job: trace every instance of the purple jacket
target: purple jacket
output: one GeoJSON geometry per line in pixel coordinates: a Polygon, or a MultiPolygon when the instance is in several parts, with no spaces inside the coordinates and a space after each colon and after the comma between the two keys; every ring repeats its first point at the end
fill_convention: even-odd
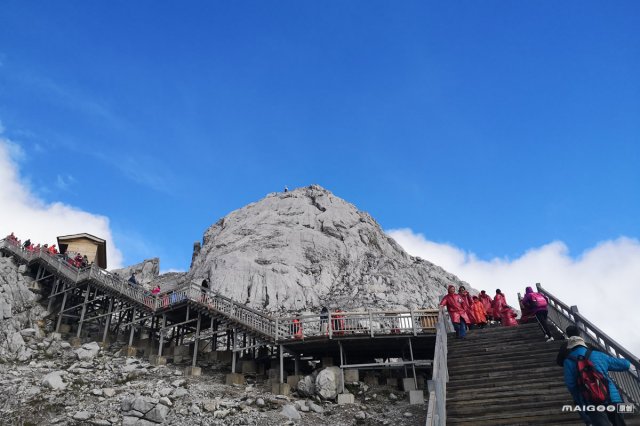
{"type": "Polygon", "coordinates": [[[526,287],[526,293],[521,302],[528,312],[535,313],[542,311],[547,311],[548,299],[543,295],[539,293],[533,291],[532,287],[526,287]]]}

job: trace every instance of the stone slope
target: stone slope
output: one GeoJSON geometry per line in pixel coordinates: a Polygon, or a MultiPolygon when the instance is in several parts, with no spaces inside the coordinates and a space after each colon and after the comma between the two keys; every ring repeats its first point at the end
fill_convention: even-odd
{"type": "Polygon", "coordinates": [[[456,277],[430,262],[410,256],[391,238],[386,234],[371,216],[318,185],[314,185],[283,193],[273,193],[228,215],[209,228],[204,235],[202,248],[195,258],[186,279],[199,284],[207,278],[213,290],[254,307],[271,311],[317,311],[322,304],[332,309],[352,310],[356,309],[431,308],[436,307],[448,284],[460,285],[464,283],[456,277]]]}
{"type": "Polygon", "coordinates": [[[11,360],[28,360],[31,356],[31,350],[25,346],[23,335],[26,328],[31,333],[41,333],[37,323],[47,314],[38,302],[39,298],[29,290],[29,285],[33,280],[27,275],[23,275],[24,267],[20,267],[10,258],[0,257],[0,362],[5,362],[11,360]]]}

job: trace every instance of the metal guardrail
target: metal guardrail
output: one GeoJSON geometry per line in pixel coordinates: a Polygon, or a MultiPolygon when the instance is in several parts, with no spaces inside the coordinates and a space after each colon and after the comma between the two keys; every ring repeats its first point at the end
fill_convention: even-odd
{"type": "Polygon", "coordinates": [[[426,426],[442,426],[446,425],[446,385],[449,380],[447,360],[448,351],[447,344],[447,335],[449,319],[444,312],[444,308],[440,308],[436,328],[436,341],[433,364],[432,379],[429,384],[429,394],[426,426]]]}
{"type": "Polygon", "coordinates": [[[576,325],[582,332],[582,336],[586,343],[599,348],[604,352],[616,358],[624,358],[630,361],[632,365],[632,369],[624,372],[609,372],[610,376],[617,386],[627,399],[637,405],[640,405],[640,378],[638,373],[640,370],[640,360],[630,352],[589,321],[579,313],[577,306],[568,306],[543,288],[540,284],[536,284],[538,292],[545,295],[549,299],[548,310],[548,319],[552,322],[563,332],[569,325],[576,325]]]}
{"type": "Polygon", "coordinates": [[[383,335],[415,335],[426,332],[433,333],[436,329],[438,314],[438,309],[425,309],[421,310],[372,311],[358,312],[338,312],[328,313],[326,317],[319,315],[309,315],[278,318],[278,341],[301,340],[311,337],[325,336],[331,339],[335,336],[366,336],[373,337],[383,335]]]}

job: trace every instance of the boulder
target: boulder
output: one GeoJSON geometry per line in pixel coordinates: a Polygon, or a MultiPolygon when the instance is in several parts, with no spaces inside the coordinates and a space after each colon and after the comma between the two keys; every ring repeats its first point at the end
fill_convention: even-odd
{"type": "Polygon", "coordinates": [[[145,418],[156,423],[164,423],[169,412],[169,407],[165,405],[161,404],[157,404],[155,407],[145,414],[145,418]]]}
{"type": "Polygon", "coordinates": [[[41,382],[42,386],[55,390],[65,390],[66,386],[62,379],[63,371],[55,371],[45,375],[41,382]]]}
{"type": "Polygon", "coordinates": [[[97,342],[92,342],[84,344],[79,348],[74,351],[78,359],[82,361],[92,360],[100,351],[100,347],[97,342]]]}
{"type": "Polygon", "coordinates": [[[286,404],[288,405],[284,405],[280,413],[284,416],[288,417],[291,420],[297,420],[301,419],[301,417],[300,413],[296,410],[295,406],[291,404],[286,404]]]}
{"type": "Polygon", "coordinates": [[[324,410],[322,407],[311,401],[309,401],[308,404],[309,408],[316,413],[321,414],[325,411],[324,410]]]}
{"type": "Polygon", "coordinates": [[[153,409],[155,405],[158,401],[155,401],[150,398],[141,396],[134,399],[132,403],[132,409],[138,411],[142,413],[146,413],[153,409]]]}
{"type": "Polygon", "coordinates": [[[337,397],[338,393],[342,391],[342,382],[340,368],[338,367],[328,367],[323,369],[322,369],[316,378],[315,383],[316,393],[325,399],[334,399],[337,397]]]}
{"type": "Polygon", "coordinates": [[[314,396],[316,389],[314,376],[308,375],[299,380],[297,384],[297,391],[300,396],[309,397],[314,396]]]}
{"type": "Polygon", "coordinates": [[[87,411],[81,410],[83,411],[79,411],[74,414],[73,417],[74,420],[83,421],[89,420],[92,416],[92,414],[87,411]]]}

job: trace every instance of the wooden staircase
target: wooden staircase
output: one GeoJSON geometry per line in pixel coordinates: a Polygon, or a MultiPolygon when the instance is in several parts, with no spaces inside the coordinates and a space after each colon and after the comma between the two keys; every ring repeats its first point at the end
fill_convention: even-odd
{"type": "Polygon", "coordinates": [[[562,341],[546,342],[538,324],[526,324],[515,327],[495,327],[471,331],[463,341],[451,336],[448,340],[448,360],[449,382],[447,386],[447,425],[584,425],[577,413],[565,413],[561,411],[563,405],[574,403],[564,383],[563,370],[554,363],[562,341]]]}

